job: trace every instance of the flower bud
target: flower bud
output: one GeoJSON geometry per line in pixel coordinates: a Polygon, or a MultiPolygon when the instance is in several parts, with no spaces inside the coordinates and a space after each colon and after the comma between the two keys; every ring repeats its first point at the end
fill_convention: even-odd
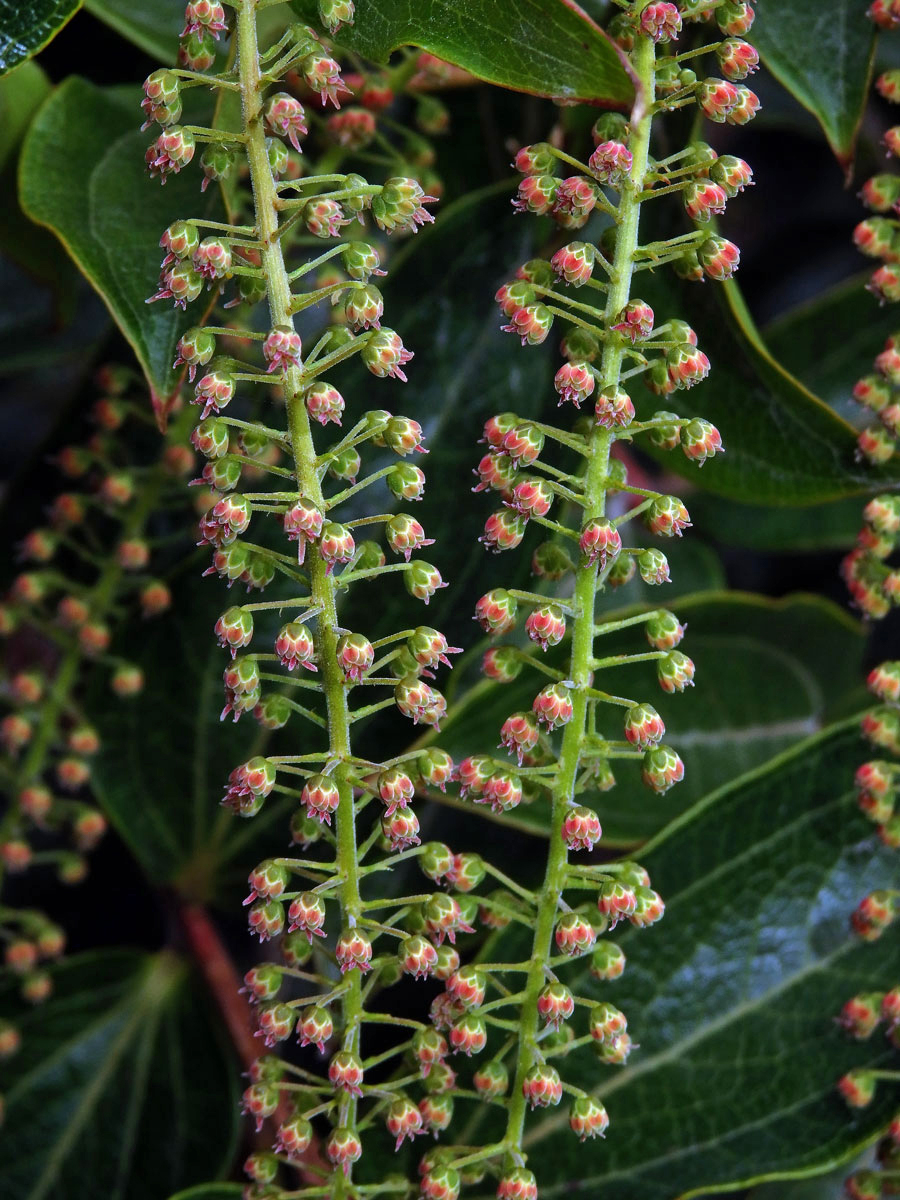
{"type": "Polygon", "coordinates": [[[401,367],[415,356],[404,347],[399,335],[394,331],[383,327],[368,340],[361,351],[361,359],[368,370],[378,378],[392,377],[406,382],[407,378],[401,367]]]}
{"type": "Polygon", "coordinates": [[[545,651],[550,647],[558,645],[562,640],[566,631],[566,621],[561,609],[555,605],[549,604],[540,606],[532,611],[525,623],[525,628],[529,638],[539,644],[542,650],[545,651]]]}
{"type": "Polygon", "coordinates": [[[527,518],[516,512],[505,508],[492,513],[486,522],[484,532],[478,539],[487,549],[496,553],[515,548],[522,542],[527,526],[527,518]]]}
{"type": "Polygon", "coordinates": [[[738,267],[740,262],[740,253],[738,247],[732,243],[714,234],[702,244],[697,251],[698,260],[705,274],[713,280],[722,281],[730,279],[738,267]]]}
{"type": "Polygon", "coordinates": [[[677,6],[673,3],[651,3],[641,12],[640,23],[641,32],[652,39],[654,43],[666,43],[676,40],[682,29],[682,19],[677,6]]]}
{"type": "Polygon", "coordinates": [[[657,712],[650,705],[638,704],[627,710],[625,717],[624,732],[628,742],[641,749],[651,749],[657,745],[665,733],[665,725],[657,712]]]}
{"type": "Polygon", "coordinates": [[[533,705],[533,711],[539,722],[546,724],[550,732],[568,723],[572,719],[573,710],[571,697],[569,689],[563,683],[555,683],[543,689],[535,698],[533,705]]]}
{"type": "Polygon", "coordinates": [[[665,555],[655,548],[650,548],[643,551],[637,558],[637,564],[642,580],[649,585],[660,585],[670,581],[670,576],[668,562],[665,555]]]}
{"type": "MultiPolygon", "coordinates": [[[[416,765],[423,781],[430,786],[435,786],[444,792],[447,782],[451,779],[454,767],[452,758],[447,752],[438,748],[429,748],[416,759],[416,765]]],[[[448,648],[448,652],[455,652],[455,648],[448,648]]]]}
{"type": "Polygon", "coordinates": [[[474,1053],[480,1053],[485,1047],[487,1040],[487,1032],[484,1020],[476,1014],[468,1013],[462,1017],[452,1025],[449,1031],[449,1042],[454,1052],[465,1054],[468,1058],[474,1053]]]}
{"type": "Polygon", "coordinates": [[[593,976],[600,981],[609,981],[620,977],[624,971],[626,959],[624,953],[618,946],[611,942],[601,941],[597,945],[592,955],[590,966],[590,971],[593,976]]]}
{"type": "Polygon", "coordinates": [[[473,928],[463,920],[459,903],[454,897],[435,892],[424,905],[423,914],[426,928],[437,940],[438,948],[442,945],[445,935],[451,944],[455,944],[455,934],[459,931],[470,933],[474,932],[473,928]]]}
{"type": "Polygon", "coordinates": [[[851,1108],[862,1108],[868,1106],[874,1098],[876,1086],[876,1079],[871,1073],[862,1069],[855,1069],[846,1074],[837,1082],[837,1088],[842,1097],[851,1108]]]}
{"type": "Polygon", "coordinates": [[[314,774],[306,782],[301,793],[301,803],[306,806],[309,815],[329,825],[331,824],[331,815],[336,812],[340,802],[340,790],[333,780],[324,774],[314,774]]]}
{"type": "Polygon", "coordinates": [[[351,969],[358,968],[362,974],[370,969],[373,950],[371,941],[368,936],[357,929],[345,928],[339,937],[336,947],[336,956],[339,968],[342,974],[351,969]]]}
{"type": "Polygon", "coordinates": [[[562,1096],[562,1086],[559,1074],[554,1067],[544,1064],[538,1064],[530,1069],[523,1081],[522,1089],[524,1097],[532,1109],[540,1107],[546,1107],[558,1105],[562,1096]]]}
{"type": "Polygon", "coordinates": [[[631,153],[621,140],[609,139],[598,144],[588,160],[588,165],[593,175],[600,183],[618,188],[626,177],[630,176],[633,161],[631,153]]]}
{"type": "Polygon", "coordinates": [[[563,915],[558,922],[555,933],[555,939],[557,947],[561,953],[574,957],[586,953],[592,949],[596,940],[596,934],[589,921],[583,916],[574,912],[570,912],[563,915]]]}
{"type": "Polygon", "coordinates": [[[248,922],[250,930],[258,935],[260,942],[264,942],[279,935],[282,931],[284,926],[284,910],[282,904],[277,901],[264,901],[260,900],[252,905],[248,914],[248,922]]]}
{"type": "MultiPolygon", "coordinates": [[[[336,1167],[340,1167],[345,1175],[349,1175],[351,1165],[360,1159],[362,1152],[362,1145],[356,1132],[348,1127],[338,1127],[333,1129],[326,1143],[326,1154],[330,1162],[336,1167]]],[[[345,5],[350,4],[352,0],[319,0],[320,9],[327,5],[334,5],[338,3],[345,5]]]]}
{"type": "Polygon", "coordinates": [[[460,1176],[454,1168],[443,1164],[437,1164],[425,1174],[419,1182],[423,1200],[458,1200],[460,1188],[460,1176]]]}
{"type": "Polygon", "coordinates": [[[287,325],[277,325],[270,331],[263,342],[263,355],[268,364],[267,372],[271,373],[277,370],[286,370],[290,368],[300,368],[302,347],[300,337],[293,328],[287,325]]]}
{"type": "Polygon", "coordinates": [[[642,779],[645,785],[658,794],[663,794],[674,784],[681,781],[684,776],[684,764],[675,751],[665,746],[658,746],[645,753],[642,764],[642,779]]]}
{"type": "Polygon", "coordinates": [[[486,1099],[493,1099],[507,1094],[509,1083],[509,1077],[507,1069],[498,1058],[477,1067],[473,1075],[473,1083],[477,1092],[486,1099]]]}
{"type": "Polygon", "coordinates": [[[511,333],[520,337],[522,346],[539,345],[546,339],[553,322],[553,315],[549,308],[542,304],[538,303],[518,308],[513,314],[508,325],[501,326],[502,331],[511,333]]]}
{"type": "Polygon", "coordinates": [[[666,693],[681,692],[688,686],[693,686],[695,667],[692,660],[680,652],[674,651],[659,660],[657,666],[657,675],[661,687],[666,693]]]}
{"type": "Polygon", "coordinates": [[[622,333],[633,344],[648,337],[653,329],[654,315],[652,308],[642,300],[632,299],[616,316],[610,328],[615,331],[622,333]]]}
{"type": "Polygon", "coordinates": [[[580,549],[588,565],[598,564],[599,570],[604,571],[608,565],[616,560],[621,552],[622,546],[621,537],[613,523],[605,518],[597,518],[589,521],[583,526],[579,540],[580,549]]]}

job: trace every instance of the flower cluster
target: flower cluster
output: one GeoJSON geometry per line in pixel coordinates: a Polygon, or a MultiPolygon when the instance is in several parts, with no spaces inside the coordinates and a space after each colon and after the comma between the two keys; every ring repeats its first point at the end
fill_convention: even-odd
{"type": "MultiPolygon", "coordinates": [[[[432,219],[423,180],[397,173],[377,183],[333,167],[374,137],[374,114],[392,99],[391,89],[342,74],[333,50],[311,29],[296,25],[261,53],[253,0],[240,0],[234,6],[235,71],[202,82],[241,91],[243,124],[233,131],[181,127],[180,136],[209,143],[209,162],[246,162],[253,191],[231,197],[243,225],[186,217],[164,231],[161,285],[155,296],[185,307],[206,289],[250,310],[240,325],[197,325],[180,337],[176,361],[192,385],[197,421],[190,441],[206,461],[196,484],[204,489],[198,540],[211,551],[209,573],[250,593],[222,611],[214,630],[223,651],[224,719],[256,719],[265,730],[301,733],[297,753],[258,755],[230,771],[223,803],[239,817],[252,818],[271,796],[294,800],[290,831],[299,856],[266,858],[249,874],[248,921],[268,956],[245,974],[245,990],[256,1009],[259,1037],[272,1050],[295,1035],[315,1068],[317,1053],[329,1055],[325,1074],[270,1054],[255,1063],[242,1105],[261,1127],[273,1120],[273,1148],[250,1155],[248,1195],[279,1195],[286,1165],[338,1196],[356,1195],[367,1127],[380,1117],[394,1143],[446,1128],[452,1114],[455,1073],[445,1060],[450,1053],[473,1054],[487,1043],[480,974],[461,967],[456,938],[471,934],[477,922],[491,929],[525,919],[514,883],[476,856],[422,841],[413,803],[418,792],[444,788],[457,771],[449,755],[434,745],[375,762],[355,752],[355,726],[373,714],[395,707],[413,725],[438,728],[447,706],[435,677],[457,651],[440,631],[424,623],[382,637],[340,625],[338,609],[348,592],[399,573],[412,600],[426,604],[445,585],[437,568],[417,555],[433,543],[408,507],[423,496],[425,436],[419,421],[380,408],[357,412],[338,387],[340,364],[356,356],[375,379],[403,381],[412,354],[384,320],[385,236],[412,233],[432,219]],[[401,1020],[373,1006],[374,991],[405,976],[444,980],[448,992],[433,1005],[431,1021],[401,1020]],[[428,891],[385,899],[385,874],[405,862],[419,862],[428,891]],[[290,154],[316,155],[313,132],[331,140],[329,170],[284,168],[290,154]],[[385,1082],[383,1065],[395,1059],[412,1064],[397,1082],[385,1082]],[[472,895],[488,877],[507,886],[499,894],[472,895]],[[348,94],[359,95],[362,108],[337,108],[348,94]],[[251,305],[266,300],[262,329],[251,305]],[[321,253],[309,253],[310,239],[322,240],[321,253]]],[[[183,153],[149,157],[151,174],[182,168],[183,153]]],[[[351,20],[351,5],[322,2],[323,25],[333,30],[337,13],[351,20]]],[[[175,69],[180,88],[201,80],[175,69]]]]}
{"type": "MultiPolygon", "coordinates": [[[[532,930],[532,947],[523,964],[464,967],[465,983],[449,982],[438,1016],[462,998],[480,1013],[504,1012],[519,1036],[498,1046],[475,1086],[502,1098],[507,1114],[503,1140],[477,1150],[450,1147],[423,1160],[423,1196],[456,1196],[471,1164],[497,1175],[497,1197],[537,1197],[538,1179],[524,1164],[525,1110],[557,1105],[569,1094],[571,1129],[581,1138],[603,1135],[610,1120],[600,1100],[568,1082],[562,1073],[570,1023],[579,1038],[579,1015],[587,1015],[586,1038],[604,1064],[624,1064],[633,1048],[625,1014],[603,998],[573,993],[565,981],[570,961],[588,957],[594,979],[607,982],[622,973],[625,955],[602,936],[623,919],[640,929],[659,920],[665,907],[643,868],[629,861],[590,867],[568,857],[592,849],[601,838],[600,818],[582,797],[614,786],[611,763],[635,761],[647,788],[662,794],[683,777],[683,762],[663,741],[666,725],[652,704],[603,689],[604,670],[653,660],[662,692],[672,695],[693,683],[694,663],[678,648],[686,630],[673,613],[661,608],[604,623],[597,613],[597,598],[636,576],[652,587],[669,581],[669,564],[660,548],[633,544],[622,532],[642,525],[657,538],[680,537],[691,523],[678,497],[633,485],[615,446],[643,437],[659,450],[680,450],[699,466],[724,449],[718,431],[704,419],[648,409],[645,396],[632,397],[632,380],[662,399],[701,383],[711,368],[691,325],[672,315],[659,320],[636,286],[639,273],[670,263],[682,279],[729,279],[739,263],[738,247],[711,231],[710,219],[753,180],[747,164],[698,142],[658,160],[650,157],[652,122],[658,112],[695,102],[710,120],[743,123],[759,108],[755,95],[738,83],[756,67],[757,53],[740,38],[754,19],[750,4],[708,4],[699,9],[639,0],[613,19],[611,31],[631,58],[647,109],[632,120],[606,113],[593,126],[593,147],[585,161],[550,141],[526,146],[514,158],[522,177],[514,204],[518,212],[550,216],[565,234],[584,230],[545,259],[530,259],[496,294],[506,330],[528,347],[544,342],[556,322],[561,322],[563,364],[555,375],[556,400],[567,420],[563,427],[502,412],[487,420],[474,491],[495,493],[499,505],[488,518],[481,541],[489,552],[513,551],[536,524],[546,536],[531,552],[539,592],[498,586],[479,599],[474,618],[491,638],[509,638],[520,624],[532,646],[508,640],[487,649],[482,671],[497,684],[509,684],[524,672],[538,672],[543,686],[499,728],[500,744],[514,762],[476,754],[458,767],[461,798],[504,814],[539,793],[551,800],[551,836],[544,882],[536,894],[519,895],[517,906],[532,930]],[[651,200],[680,195],[692,231],[663,241],[641,242],[640,211],[651,200]],[[722,38],[679,56],[668,48],[692,18],[718,22],[722,38]],[[648,645],[640,654],[609,653],[598,641],[627,627],[643,627],[648,645]],[[700,79],[683,63],[713,53],[726,79],[700,79]],[[511,995],[491,983],[502,972],[521,972],[511,995]],[[601,714],[618,711],[606,729],[601,714]]],[[[479,1015],[479,1047],[486,1020],[479,1015]]]]}
{"type": "MultiPolygon", "coordinates": [[[[18,876],[34,864],[51,865],[64,885],[80,884],[88,872],[87,856],[105,834],[106,822],[91,798],[92,761],[102,750],[100,738],[80,702],[86,675],[104,668],[115,696],[127,699],[141,692],[142,670],[110,650],[116,624],[134,601],[148,619],[164,612],[171,602],[168,586],[152,576],[148,525],[156,504],[190,468],[192,456],[179,445],[175,428],[157,462],[135,467],[131,434],[141,402],[125,396],[128,374],[106,367],[97,377],[103,393],[91,410],[95,430],[86,443],[64,446],[54,462],[65,483],[46,509],[46,523],[29,531],[21,541],[19,557],[24,567],[10,582],[0,606],[0,632],[5,640],[0,747],[4,783],[0,835],[0,878],[18,876]]],[[[35,1004],[49,997],[53,983],[44,963],[63,953],[65,932],[40,912],[1,905],[0,920],[4,951],[0,974],[18,978],[23,999],[35,1004]]],[[[0,1059],[12,1053],[20,1042],[14,1025],[0,1027],[0,1059]]]]}
{"type": "MultiPolygon", "coordinates": [[[[900,597],[900,573],[889,564],[900,535],[900,497],[887,493],[874,496],[866,505],[856,547],[842,561],[842,574],[854,603],[867,618],[883,619],[900,597]]],[[[900,223],[900,177],[883,172],[865,182],[860,198],[875,215],[860,222],[854,231],[853,242],[862,253],[881,262],[867,286],[881,304],[900,301],[899,258],[894,248],[900,223]]],[[[878,467],[893,457],[900,428],[900,410],[894,390],[900,385],[900,338],[891,335],[875,360],[873,372],[858,380],[853,390],[854,399],[876,420],[858,434],[858,458],[878,467]]],[[[862,763],[855,776],[857,802],[864,815],[876,825],[881,843],[892,849],[900,848],[900,817],[894,815],[899,764],[882,757],[862,763]]],[[[900,755],[900,664],[886,661],[870,671],[866,685],[879,704],[863,714],[860,731],[879,754],[900,755]]],[[[884,1021],[890,1045],[897,1047],[897,1024],[900,1013],[900,990],[894,988],[883,993],[868,993],[848,999],[837,1021],[856,1040],[866,1040],[884,1021]]],[[[900,1163],[900,1123],[895,1118],[878,1149],[879,1170],[859,1170],[846,1179],[844,1187],[849,1200],[877,1200],[893,1191],[893,1172],[900,1163]]],[[[850,917],[852,931],[866,942],[880,938],[900,913],[900,890],[885,888],[868,893],[857,905],[850,917]]],[[[899,1072],[865,1068],[848,1071],[837,1083],[838,1091],[851,1109],[865,1107],[873,1100],[878,1080],[900,1080],[899,1072]]],[[[900,5],[893,0],[873,0],[867,16],[883,31],[900,27],[900,5]]],[[[900,102],[900,71],[887,71],[876,80],[876,89],[887,101],[900,102]]],[[[888,129],[883,142],[889,156],[900,149],[900,129],[888,129]]]]}

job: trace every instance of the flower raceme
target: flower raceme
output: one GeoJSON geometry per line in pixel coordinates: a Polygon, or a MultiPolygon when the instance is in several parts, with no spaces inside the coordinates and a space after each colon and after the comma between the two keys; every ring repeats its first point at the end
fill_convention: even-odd
{"type": "MultiPolygon", "coordinates": [[[[0,745],[5,785],[0,820],[0,884],[21,875],[38,862],[54,868],[61,883],[76,886],[89,874],[89,855],[106,833],[106,819],[90,801],[94,763],[104,749],[99,735],[81,709],[81,694],[94,672],[106,673],[111,691],[124,702],[140,693],[143,683],[142,669],[111,651],[112,638],[124,614],[136,609],[147,620],[166,612],[172,600],[167,585],[153,576],[149,534],[156,507],[179,492],[193,456],[183,448],[184,421],[174,423],[155,461],[135,464],[145,398],[127,395],[128,374],[107,366],[97,373],[100,394],[91,411],[93,430],[85,445],[65,445],[54,458],[64,487],[47,507],[47,524],[27,532],[19,547],[20,567],[0,605],[0,634],[11,643],[9,661],[20,664],[5,679],[0,745]]],[[[5,947],[0,976],[18,990],[24,1002],[37,1005],[52,993],[52,977],[46,968],[65,948],[65,932],[42,912],[0,904],[0,927],[5,947]]],[[[20,1037],[14,1022],[0,1022],[0,1060],[18,1050],[20,1037]]]]}
{"type": "MultiPolygon", "coordinates": [[[[640,295],[640,272],[668,264],[685,280],[730,278],[740,261],[737,246],[712,232],[708,223],[753,180],[747,164],[698,142],[656,161],[650,155],[653,122],[668,109],[695,103],[710,120],[743,125],[758,109],[758,99],[742,83],[759,58],[743,37],[754,20],[750,4],[708,4],[697,17],[717,22],[722,36],[706,48],[725,78],[699,78],[671,48],[695,20],[687,6],[638,0],[612,19],[610,31],[630,58],[649,105],[633,125],[615,113],[598,118],[588,154],[547,142],[521,148],[514,161],[522,177],[513,206],[519,213],[551,216],[561,233],[547,259],[530,259],[496,293],[503,328],[527,348],[542,344],[560,324],[563,361],[554,380],[561,422],[549,424],[505,410],[486,421],[474,492],[493,492],[499,505],[488,518],[481,541],[493,553],[516,550],[538,525],[545,540],[530,552],[537,592],[498,586],[478,600],[474,617],[489,638],[503,640],[521,626],[533,645],[493,644],[483,658],[484,675],[502,686],[540,672],[530,708],[510,713],[499,731],[501,747],[515,762],[475,754],[459,764],[460,795],[466,802],[507,810],[528,794],[549,796],[553,822],[544,882],[538,892],[503,900],[524,915],[534,941],[514,997],[490,1000],[490,1012],[509,1008],[520,1033],[492,1056],[483,1076],[485,1092],[510,1088],[503,1138],[478,1150],[466,1147],[423,1161],[422,1195],[455,1195],[470,1163],[498,1178],[496,1196],[537,1196],[541,1175],[525,1169],[524,1134],[527,1107],[557,1106],[566,1092],[573,1100],[570,1128],[581,1139],[605,1134],[609,1119],[600,1101],[566,1081],[556,1042],[540,1030],[579,1029],[579,1008],[592,1011],[588,1030],[600,1063],[621,1066],[634,1048],[623,1013],[594,996],[574,994],[565,981],[568,962],[588,957],[595,980],[612,981],[625,966],[620,948],[603,936],[623,919],[640,929],[659,920],[665,908],[644,870],[632,862],[590,867],[568,857],[593,848],[602,837],[599,818],[583,801],[584,794],[613,786],[612,763],[635,763],[647,788],[662,794],[683,777],[682,759],[664,743],[665,721],[650,703],[603,691],[603,670],[614,664],[654,660],[661,690],[669,695],[693,684],[694,664],[678,649],[685,627],[664,608],[605,623],[597,614],[598,598],[639,574],[652,587],[669,581],[669,564],[659,547],[636,545],[622,534],[642,524],[655,538],[681,537],[691,520],[679,498],[630,484],[625,460],[612,449],[642,438],[661,451],[678,449],[699,467],[724,449],[719,432],[705,420],[653,409],[653,401],[700,384],[712,368],[692,327],[673,313],[660,317],[640,295]],[[679,195],[692,231],[660,242],[641,242],[639,217],[643,206],[663,196],[679,195]],[[631,625],[644,626],[649,650],[637,655],[609,654],[599,640],[631,625]],[[595,903],[583,905],[584,890],[595,891],[595,903]]],[[[452,984],[439,1012],[452,1036],[452,984]]],[[[467,1045],[477,1031],[467,1025],[456,1037],[467,1045]]]]}

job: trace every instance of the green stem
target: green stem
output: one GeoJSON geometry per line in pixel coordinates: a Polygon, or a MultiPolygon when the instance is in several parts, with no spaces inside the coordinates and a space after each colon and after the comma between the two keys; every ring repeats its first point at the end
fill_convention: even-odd
{"type": "MultiPolygon", "coordinates": [[[[597,564],[578,566],[572,606],[579,615],[571,623],[572,648],[569,677],[573,682],[572,696],[573,714],[564,731],[558,771],[552,790],[551,832],[545,876],[539,898],[529,971],[521,1013],[521,1029],[505,1139],[509,1165],[521,1158],[526,1106],[523,1090],[524,1079],[538,1058],[537,1039],[539,1023],[537,1000],[545,981],[545,965],[551,960],[554,928],[568,870],[567,848],[561,829],[564,814],[573,800],[587,727],[588,692],[593,651],[595,598],[598,584],[597,564]]],[[[639,245],[640,198],[647,174],[655,80],[655,46],[650,39],[638,36],[631,59],[647,99],[647,113],[633,129],[629,139],[632,161],[631,179],[624,184],[619,207],[615,257],[611,268],[605,320],[607,330],[629,299],[636,252],[639,245]]],[[[585,517],[604,517],[612,434],[598,427],[591,433],[586,453],[588,462],[584,480],[585,517]]],[[[623,336],[610,331],[604,339],[601,366],[602,387],[618,388],[626,346],[623,336]]]]}
{"type": "MultiPolygon", "coordinates": [[[[271,324],[293,327],[291,286],[278,233],[279,199],[268,160],[262,111],[264,87],[260,72],[255,0],[236,0],[236,32],[244,130],[258,232],[262,245],[261,258],[267,284],[271,324]]],[[[317,621],[320,676],[327,707],[330,755],[343,760],[350,757],[350,718],[343,676],[337,660],[338,627],[335,580],[327,574],[322,557],[312,553],[309,563],[310,591],[314,605],[321,609],[317,621]]],[[[309,380],[301,367],[288,367],[284,373],[285,400],[298,490],[321,509],[326,507],[316,467],[316,453],[302,391],[309,380]]],[[[347,779],[347,768],[341,760],[332,774],[341,796],[335,820],[336,858],[340,879],[339,898],[343,922],[354,924],[361,912],[356,837],[352,790],[347,779]]],[[[357,1051],[362,1010],[360,970],[354,969],[347,973],[343,1001],[344,1049],[357,1051]]],[[[352,1190],[350,1175],[336,1171],[332,1195],[338,1200],[352,1190]]],[[[357,1101],[351,1096],[341,1106],[341,1123],[355,1128],[357,1101]]]]}

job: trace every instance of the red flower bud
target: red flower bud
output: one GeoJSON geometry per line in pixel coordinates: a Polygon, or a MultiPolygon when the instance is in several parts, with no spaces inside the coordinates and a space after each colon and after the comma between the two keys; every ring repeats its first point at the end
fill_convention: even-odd
{"type": "Polygon", "coordinates": [[[642,781],[657,794],[663,794],[674,784],[681,781],[684,776],[684,764],[675,751],[665,746],[658,746],[644,754],[642,769],[642,781]]]}
{"type": "Polygon", "coordinates": [[[708,277],[718,281],[722,281],[730,278],[738,268],[740,261],[740,253],[737,246],[723,238],[716,236],[712,236],[698,248],[697,254],[699,262],[708,277]]]}
{"type": "MultiPolygon", "coordinates": [[[[333,1129],[326,1143],[326,1154],[329,1160],[333,1165],[342,1169],[345,1175],[349,1175],[350,1166],[362,1156],[362,1147],[358,1136],[355,1131],[347,1127],[338,1127],[333,1129]]],[[[324,0],[324,3],[336,3],[338,0],[324,0]]],[[[343,4],[350,4],[350,0],[340,0],[343,4]]]]}
{"type": "Polygon", "coordinates": [[[405,1138],[414,1139],[417,1134],[423,1133],[423,1119],[421,1113],[406,1097],[402,1097],[392,1103],[387,1113],[385,1120],[389,1133],[396,1139],[395,1150],[399,1150],[405,1138]]]}
{"type": "Polygon", "coordinates": [[[534,1174],[529,1170],[519,1167],[503,1175],[499,1182],[496,1194],[497,1200],[537,1200],[538,1194],[537,1184],[534,1174]]]}
{"type": "Polygon", "coordinates": [[[604,428],[610,430],[619,427],[627,427],[634,418],[635,414],[634,406],[629,395],[623,390],[619,388],[609,388],[604,390],[599,394],[595,404],[595,415],[597,424],[604,428]]]}
{"type": "Polygon", "coordinates": [[[539,722],[546,724],[550,731],[568,723],[572,718],[573,710],[569,689],[563,683],[557,683],[548,686],[538,693],[533,703],[533,711],[539,722]]]}
{"type": "Polygon", "coordinates": [[[548,173],[543,175],[527,175],[519,185],[516,199],[511,202],[516,211],[542,215],[548,213],[555,201],[560,181],[548,173]]]}
{"type": "Polygon", "coordinates": [[[501,728],[501,738],[500,745],[509,752],[515,754],[521,767],[524,755],[530,751],[537,745],[539,738],[539,731],[536,719],[531,713],[519,712],[508,717],[501,728]]]}
{"type": "Polygon", "coordinates": [[[496,1059],[479,1066],[473,1074],[473,1083],[477,1092],[486,1099],[492,1099],[506,1094],[509,1084],[509,1078],[507,1069],[500,1060],[496,1059]]]}
{"type": "Polygon", "coordinates": [[[288,138],[295,150],[300,152],[299,136],[305,135],[307,131],[303,106],[292,96],[283,91],[270,96],[266,102],[264,110],[264,116],[267,127],[274,136],[288,138]]]}
{"type": "Polygon", "coordinates": [[[525,622],[525,629],[530,639],[538,643],[544,652],[550,647],[558,645],[562,640],[566,631],[566,622],[563,613],[556,605],[548,604],[534,609],[525,622]]]}
{"type": "Polygon", "coordinates": [[[563,915],[557,925],[555,933],[555,939],[557,947],[561,953],[575,957],[593,949],[596,939],[595,931],[588,920],[578,913],[571,912],[563,915]]]}
{"type": "Polygon", "coordinates": [[[510,323],[501,327],[502,331],[512,333],[520,337],[522,346],[541,344],[546,338],[553,323],[553,313],[543,304],[537,303],[519,308],[513,313],[510,323]]]}
{"type": "Polygon", "coordinates": [[[362,974],[371,968],[371,960],[373,951],[371,942],[367,935],[356,929],[345,928],[339,937],[336,947],[336,958],[342,974],[351,969],[358,968],[362,974]]]}
{"type": "Polygon", "coordinates": [[[682,19],[677,7],[674,3],[652,3],[642,10],[640,21],[641,32],[652,39],[656,43],[667,43],[676,39],[682,28],[682,19]]]}
{"type": "Polygon", "coordinates": [[[482,1018],[475,1014],[469,1013],[462,1017],[452,1025],[449,1031],[449,1042],[454,1052],[462,1053],[469,1057],[474,1053],[480,1053],[485,1047],[487,1040],[487,1033],[485,1024],[482,1018]]]}
{"type": "Polygon", "coordinates": [[[598,144],[588,160],[588,165],[595,178],[600,182],[617,188],[626,177],[630,176],[633,161],[631,152],[621,141],[609,140],[598,144]]]}
{"type": "Polygon", "coordinates": [[[532,1109],[540,1107],[546,1107],[558,1105],[562,1097],[562,1086],[559,1074],[554,1067],[547,1064],[539,1064],[530,1069],[523,1081],[522,1089],[524,1097],[532,1109]]]}
{"type": "Polygon", "coordinates": [[[563,820],[562,833],[568,847],[571,851],[584,850],[592,850],[594,845],[601,839],[602,832],[599,820],[594,811],[582,806],[577,806],[568,810],[563,820]]]}
{"type": "Polygon", "coordinates": [[[588,521],[583,527],[579,540],[580,549],[589,565],[598,564],[601,571],[605,570],[608,564],[615,561],[621,552],[622,546],[621,537],[613,523],[604,517],[588,521]]]}
{"type": "Polygon", "coordinates": [[[267,371],[271,373],[277,370],[285,370],[300,367],[302,347],[300,337],[290,326],[282,325],[273,328],[263,342],[263,354],[268,364],[267,371]]]}
{"type": "Polygon", "coordinates": [[[681,692],[688,686],[693,686],[695,667],[693,661],[680,652],[676,651],[666,655],[658,661],[657,668],[658,679],[662,690],[668,693],[681,692]]]}
{"type": "Polygon", "coordinates": [[[582,242],[572,242],[555,253],[550,262],[555,273],[568,284],[580,287],[591,278],[596,254],[595,248],[590,244],[582,242]]]}
{"type": "Polygon", "coordinates": [[[633,344],[649,336],[653,328],[654,320],[654,313],[648,304],[638,299],[633,299],[619,312],[610,328],[621,333],[629,339],[633,344]]]}

